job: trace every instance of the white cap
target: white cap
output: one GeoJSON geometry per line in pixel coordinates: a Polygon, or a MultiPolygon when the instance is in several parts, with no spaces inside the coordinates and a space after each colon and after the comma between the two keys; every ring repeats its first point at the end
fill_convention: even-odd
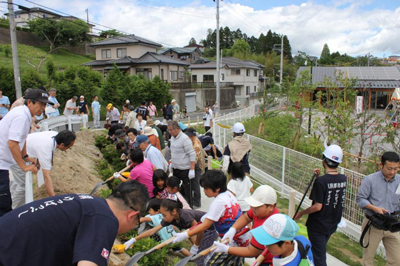
{"type": "Polygon", "coordinates": [[[83,94],[82,96],[81,94],[80,98],[84,98],[83,94]]]}
{"type": "Polygon", "coordinates": [[[172,99],[171,103],[176,102],[176,100],[174,99],[172,99]]]}
{"type": "Polygon", "coordinates": [[[232,126],[232,129],[235,134],[236,133],[243,133],[245,132],[245,128],[243,124],[238,122],[236,123],[232,126]]]}
{"type": "Polygon", "coordinates": [[[245,198],[245,200],[249,205],[253,207],[257,207],[261,206],[265,204],[276,204],[277,202],[277,196],[276,192],[273,188],[268,185],[262,185],[257,188],[252,195],[252,196],[245,198]]]}
{"type": "Polygon", "coordinates": [[[161,123],[160,120],[156,120],[154,123],[155,125],[159,125],[161,123]]]}
{"type": "Polygon", "coordinates": [[[129,104],[130,102],[130,100],[128,98],[126,101],[126,104],[129,104]]]}

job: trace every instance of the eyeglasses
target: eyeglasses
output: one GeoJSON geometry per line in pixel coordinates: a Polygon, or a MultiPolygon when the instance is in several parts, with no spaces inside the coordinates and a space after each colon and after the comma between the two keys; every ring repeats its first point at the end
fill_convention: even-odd
{"type": "Polygon", "coordinates": [[[392,171],[393,170],[397,172],[397,170],[398,172],[400,168],[399,167],[393,168],[390,167],[386,169],[389,171],[392,171]]]}
{"type": "Polygon", "coordinates": [[[129,206],[130,208],[136,212],[138,212],[137,216],[136,214],[137,220],[137,226],[140,227],[140,212],[136,210],[136,209],[131,206],[129,206]]]}
{"type": "Polygon", "coordinates": [[[168,128],[167,130],[170,132],[176,129],[174,128],[168,128]]]}

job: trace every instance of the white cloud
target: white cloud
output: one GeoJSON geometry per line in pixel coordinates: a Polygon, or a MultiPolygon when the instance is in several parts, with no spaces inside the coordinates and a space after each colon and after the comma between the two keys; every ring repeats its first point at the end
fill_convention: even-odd
{"type": "MultiPolygon", "coordinates": [[[[365,10],[361,7],[369,1],[341,0],[329,5],[319,5],[310,0],[299,5],[292,5],[276,7],[265,10],[256,10],[252,7],[228,2],[221,2],[221,26],[227,26],[232,30],[239,28],[249,36],[259,36],[262,29],[264,34],[270,29],[278,33],[282,33],[288,36],[292,47],[292,52],[303,51],[311,55],[319,56],[325,43],[329,45],[331,52],[337,51],[353,55],[363,55],[369,53],[380,56],[384,53],[389,54],[400,54],[400,8],[393,10],[376,9],[372,10],[365,10]]],[[[208,27],[215,29],[215,8],[202,5],[202,1],[197,0],[183,7],[177,8],[158,8],[146,1],[122,0],[106,0],[102,1],[88,0],[83,1],[77,0],[49,0],[41,1],[37,0],[43,5],[75,15],[86,18],[84,10],[89,7],[90,19],[105,25],[168,45],[179,46],[186,45],[192,36],[198,41],[206,37],[208,27]]]]}

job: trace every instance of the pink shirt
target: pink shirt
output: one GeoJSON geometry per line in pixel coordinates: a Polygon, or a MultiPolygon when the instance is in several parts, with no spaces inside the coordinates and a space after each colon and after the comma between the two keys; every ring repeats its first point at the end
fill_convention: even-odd
{"type": "Polygon", "coordinates": [[[150,197],[151,199],[154,195],[153,194],[153,190],[154,188],[152,180],[153,176],[153,165],[150,161],[146,160],[145,160],[140,164],[135,166],[132,170],[130,174],[130,178],[133,180],[137,180],[140,183],[146,186],[150,197]]]}

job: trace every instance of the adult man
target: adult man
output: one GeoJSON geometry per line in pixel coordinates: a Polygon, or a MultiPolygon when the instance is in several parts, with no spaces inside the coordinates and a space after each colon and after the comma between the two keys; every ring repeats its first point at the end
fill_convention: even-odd
{"type": "Polygon", "coordinates": [[[74,96],[69,100],[68,100],[65,106],[64,113],[62,113],[66,116],[70,116],[73,115],[74,111],[77,115],[78,113],[78,109],[76,105],[77,97],[78,96],[74,96]]]}
{"type": "Polygon", "coordinates": [[[9,213],[0,219],[0,265],[5,266],[19,265],[23,266],[34,265],[51,265],[104,266],[108,265],[110,250],[117,235],[133,229],[138,223],[141,215],[144,211],[146,203],[149,197],[145,187],[134,180],[119,185],[114,189],[110,196],[105,199],[84,195],[71,194],[67,195],[61,195],[36,201],[28,204],[9,213]]]}
{"type": "Polygon", "coordinates": [[[118,109],[114,107],[112,103],[109,103],[106,108],[107,109],[106,120],[111,122],[109,123],[111,124],[118,124],[120,115],[120,113],[118,109]]]}
{"type": "Polygon", "coordinates": [[[241,123],[235,123],[232,128],[234,139],[228,143],[228,144],[225,148],[224,153],[224,157],[222,171],[230,173],[230,169],[234,162],[242,162],[245,172],[246,173],[250,173],[249,156],[252,147],[249,141],[245,138],[243,136],[245,132],[245,126],[241,123]]]}
{"type": "Polygon", "coordinates": [[[158,115],[157,109],[155,105],[154,105],[152,101],[150,101],[149,104],[148,109],[149,115],[153,120],[155,116],[158,115]]]}
{"type": "Polygon", "coordinates": [[[148,160],[153,164],[156,169],[161,169],[165,171],[166,173],[167,169],[167,164],[162,154],[157,148],[150,144],[150,142],[147,136],[145,135],[139,135],[136,139],[136,144],[135,142],[134,147],[138,147],[142,150],[145,157],[148,160]]]}
{"type": "Polygon", "coordinates": [[[99,102],[98,101],[98,97],[96,94],[94,97],[94,100],[91,105],[92,113],[93,118],[94,128],[100,128],[100,110],[101,106],[99,102]]]}
{"type": "Polygon", "coordinates": [[[149,117],[149,112],[147,106],[146,108],[146,103],[145,101],[141,102],[141,106],[139,106],[136,110],[136,112],[138,115],[141,114],[143,119],[144,120],[148,121],[147,120],[149,117]]]}
{"type": "Polygon", "coordinates": [[[164,103],[162,108],[160,110],[162,111],[163,117],[165,120],[166,122],[168,119],[167,110],[168,108],[166,103],[164,103]]]}
{"type": "Polygon", "coordinates": [[[206,153],[210,155],[215,159],[217,159],[217,157],[222,157],[222,155],[220,151],[218,150],[214,144],[214,141],[212,137],[212,133],[210,132],[206,132],[203,136],[199,136],[199,139],[201,143],[203,148],[206,152],[206,153]]]}
{"type": "MultiPolygon", "coordinates": [[[[364,178],[359,189],[357,197],[357,202],[360,208],[364,210],[365,214],[369,216],[375,213],[383,214],[387,213],[391,213],[399,210],[400,192],[400,175],[397,173],[400,168],[399,157],[397,153],[393,152],[385,152],[381,158],[381,170],[364,178]]],[[[366,235],[366,238],[369,238],[369,245],[364,249],[363,260],[362,262],[364,266],[374,266],[373,262],[376,251],[379,244],[382,241],[385,248],[387,260],[387,265],[400,265],[400,255],[399,251],[400,243],[400,237],[399,232],[395,233],[378,229],[372,225],[366,235]]],[[[363,231],[369,220],[368,218],[364,218],[362,229],[363,231]]]]}
{"type": "Polygon", "coordinates": [[[193,206],[192,197],[192,193],[191,189],[193,180],[195,176],[195,159],[196,155],[192,145],[192,143],[188,136],[182,132],[177,121],[172,121],[168,123],[168,130],[171,136],[171,143],[170,147],[171,151],[171,159],[173,172],[173,176],[174,175],[184,182],[181,187],[181,191],[184,196],[189,203],[192,208],[193,206]]]}
{"type": "Polygon", "coordinates": [[[173,119],[174,111],[174,105],[176,101],[174,98],[168,106],[167,111],[167,116],[166,120],[168,121],[173,119]]]}
{"type": "Polygon", "coordinates": [[[61,106],[56,98],[56,90],[55,88],[51,88],[49,91],[49,96],[48,100],[54,104],[52,106],[47,104],[46,109],[46,114],[48,118],[51,117],[55,117],[60,115],[60,113],[58,109],[61,106]]]}
{"type": "MultiPolygon", "coordinates": [[[[52,180],[50,174],[53,164],[54,153],[56,149],[63,151],[65,151],[73,146],[76,138],[75,134],[67,130],[65,130],[58,133],[55,131],[46,131],[29,134],[26,141],[27,152],[30,156],[39,160],[43,173],[46,190],[49,196],[55,196],[52,180]]],[[[13,207],[14,209],[25,204],[25,172],[16,164],[10,167],[13,174],[13,180],[10,184],[13,207]]]]}
{"type": "MultiPolygon", "coordinates": [[[[304,215],[309,215],[306,223],[308,236],[312,245],[312,252],[314,256],[315,266],[326,266],[326,246],[330,237],[336,230],[341,219],[347,181],[347,177],[341,174],[339,174],[337,169],[343,158],[343,153],[341,149],[338,145],[331,145],[327,147],[323,153],[323,166],[325,169],[325,175],[317,178],[311,191],[310,198],[312,201],[312,206],[300,212],[296,215],[295,220],[299,219],[304,215]]],[[[319,169],[315,169],[314,173],[319,175],[319,169]]]]}
{"type": "Polygon", "coordinates": [[[8,97],[3,95],[2,89],[0,87],[0,119],[1,119],[8,113],[10,106],[10,102],[8,97]]]}
{"type": "MultiPolygon", "coordinates": [[[[245,198],[245,200],[250,206],[250,210],[246,213],[238,218],[222,239],[228,239],[232,244],[234,236],[250,223],[253,222],[253,229],[259,227],[270,217],[278,212],[276,207],[277,199],[276,191],[271,187],[267,185],[263,185],[258,187],[250,197],[245,198]]],[[[229,247],[219,243],[216,252],[222,252],[237,256],[248,257],[256,257],[262,253],[265,247],[256,240],[253,236],[248,247],[229,247]]],[[[268,265],[272,263],[273,256],[271,255],[266,256],[263,262],[263,265],[268,265]]]]}
{"type": "Polygon", "coordinates": [[[203,124],[206,132],[210,130],[210,129],[213,125],[213,116],[212,111],[209,107],[205,107],[205,113],[203,117],[203,124]]]}
{"type": "Polygon", "coordinates": [[[137,115],[135,111],[133,111],[134,109],[132,105],[128,105],[126,108],[126,112],[128,113],[125,125],[126,126],[130,128],[134,128],[135,127],[136,117],[137,115]]]}
{"type": "Polygon", "coordinates": [[[32,116],[36,115],[40,116],[43,112],[47,103],[53,104],[48,101],[48,95],[44,90],[34,89],[29,92],[25,97],[25,105],[17,107],[10,111],[0,122],[0,189],[0,217],[12,210],[12,204],[9,183],[9,170],[11,165],[16,164],[25,172],[31,171],[35,174],[38,170],[36,165],[37,161],[29,156],[26,149],[26,139],[29,132],[32,119],[32,116]],[[32,162],[32,165],[25,165],[25,162],[32,162]]]}

